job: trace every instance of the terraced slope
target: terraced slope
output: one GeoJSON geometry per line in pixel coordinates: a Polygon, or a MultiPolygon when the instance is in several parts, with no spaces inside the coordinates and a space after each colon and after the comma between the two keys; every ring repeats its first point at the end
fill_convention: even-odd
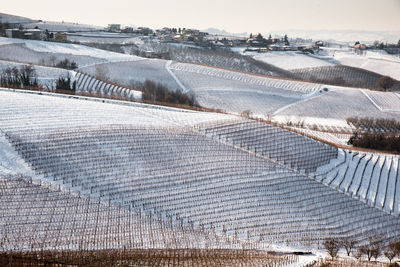
{"type": "MultiPolygon", "coordinates": [[[[228,124],[238,120],[242,126],[243,121],[221,114],[205,113],[135,104],[112,104],[55,97],[0,91],[0,129],[12,146],[34,171],[33,181],[60,186],[61,191],[73,191],[85,196],[118,206],[125,211],[140,210],[157,218],[163,223],[170,220],[175,224],[201,231],[214,236],[228,236],[204,242],[213,246],[242,246],[237,238],[249,240],[243,246],[264,247],[279,244],[316,247],[328,236],[338,237],[349,236],[364,242],[372,232],[378,232],[388,240],[400,238],[400,224],[398,218],[326,185],[300,171],[305,168],[311,170],[326,160],[317,161],[312,154],[331,155],[332,151],[309,139],[303,141],[284,132],[267,137],[294,149],[298,146],[309,151],[290,167],[267,153],[282,154],[290,162],[290,150],[280,152],[266,145],[260,146],[266,152],[262,156],[213,135],[204,134],[205,125],[228,124]]],[[[28,221],[28,209],[14,208],[18,211],[7,217],[7,222],[0,217],[1,223],[28,221]]],[[[116,212],[102,216],[117,225],[116,212]]],[[[253,128],[260,132],[273,130],[256,124],[253,128]]],[[[250,136],[249,140],[260,141],[250,136]]],[[[39,224],[42,228],[47,224],[39,224]]]]}
{"type": "MultiPolygon", "coordinates": [[[[351,89],[344,87],[334,87],[334,90],[322,95],[307,99],[292,105],[286,106],[273,115],[280,117],[298,117],[307,119],[308,118],[317,118],[314,120],[318,123],[318,119],[331,119],[342,120],[346,126],[346,119],[352,117],[362,117],[394,119],[399,119],[398,112],[393,110],[384,110],[386,105],[382,106],[383,110],[381,111],[368,96],[358,89],[351,89]]],[[[387,96],[395,97],[395,94],[386,92],[386,93],[379,94],[380,99],[387,96]]]]}
{"type": "Polygon", "coordinates": [[[315,174],[316,179],[327,185],[354,197],[360,200],[385,211],[392,214],[400,215],[400,193],[399,195],[400,186],[399,157],[390,155],[365,153],[363,152],[352,152],[340,150],[338,158],[333,160],[327,165],[319,167],[315,174]]]}
{"type": "Polygon", "coordinates": [[[87,74],[80,72],[75,73],[76,88],[78,93],[85,93],[98,94],[101,96],[111,96],[120,97],[126,100],[142,100],[142,92],[114,84],[107,82],[101,80],[87,74]]]}
{"type": "Polygon", "coordinates": [[[20,177],[0,177],[0,238],[3,249],[12,250],[64,250],[122,248],[179,248],[202,247],[226,245],[226,240],[221,239],[221,243],[211,236],[186,225],[175,224],[174,219],[166,217],[164,221],[160,221],[160,218],[140,210],[129,209],[107,202],[103,202],[98,198],[73,194],[68,191],[61,191],[60,188],[44,186],[29,181],[20,177]]]}
{"type": "MultiPolygon", "coordinates": [[[[348,66],[339,65],[335,66],[326,66],[311,68],[307,68],[292,70],[291,72],[296,75],[296,77],[303,80],[324,83],[328,84],[348,86],[364,88],[368,88],[378,90],[382,89],[377,86],[378,81],[383,75],[370,71],[358,68],[348,66]]],[[[392,90],[400,90],[400,82],[396,80],[392,90]]]]}
{"type": "MultiPolygon", "coordinates": [[[[124,85],[129,86],[136,82],[144,82],[147,80],[151,80],[157,83],[161,83],[165,85],[172,90],[181,89],[179,85],[165,68],[167,61],[159,59],[144,59],[144,60],[129,62],[117,62],[107,63],[103,65],[108,71],[107,75],[108,75],[110,80],[117,82],[124,85]]],[[[91,75],[96,76],[96,66],[91,66],[80,68],[80,70],[91,75]]]]}
{"type": "Polygon", "coordinates": [[[107,62],[136,61],[142,60],[142,58],[134,56],[117,53],[93,48],[87,46],[74,44],[49,42],[43,41],[17,39],[0,37],[0,59],[18,62],[52,66],[52,65],[67,58],[71,61],[75,61],[79,67],[88,66],[95,64],[99,64],[107,62]]]}
{"type": "Polygon", "coordinates": [[[300,97],[317,92],[323,87],[319,84],[276,79],[261,76],[251,75],[239,72],[193,64],[173,62],[169,67],[174,73],[176,73],[179,79],[184,79],[187,83],[192,82],[190,88],[202,87],[207,86],[209,87],[213,85],[208,79],[208,85],[201,84],[192,84],[198,82],[197,79],[192,79],[190,75],[193,74],[198,74],[203,75],[209,79],[217,79],[224,80],[228,89],[232,85],[235,89],[235,84],[246,84],[252,88],[256,87],[262,90],[266,91],[272,95],[275,94],[285,96],[300,97]]]}
{"type": "Polygon", "coordinates": [[[400,98],[398,94],[389,92],[380,92],[368,90],[363,91],[363,92],[379,110],[383,111],[387,111],[400,112],[400,98]]]}
{"type": "Polygon", "coordinates": [[[317,167],[325,164],[337,156],[337,149],[319,142],[307,138],[302,135],[293,133],[280,128],[268,125],[264,123],[252,121],[245,121],[241,122],[232,122],[213,125],[204,125],[200,130],[207,135],[217,139],[221,139],[228,143],[249,151],[253,152],[258,155],[275,161],[288,167],[307,172],[313,172],[317,167]]]}

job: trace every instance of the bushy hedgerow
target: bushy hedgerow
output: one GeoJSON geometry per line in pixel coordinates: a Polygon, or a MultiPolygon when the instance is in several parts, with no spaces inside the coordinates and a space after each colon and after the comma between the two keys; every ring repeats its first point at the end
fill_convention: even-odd
{"type": "Polygon", "coordinates": [[[143,93],[142,97],[144,101],[158,102],[162,102],[167,103],[184,105],[193,106],[198,106],[193,95],[185,93],[178,89],[174,90],[168,90],[168,88],[161,84],[153,82],[155,81],[146,80],[143,84],[139,86],[143,93]]]}
{"type": "Polygon", "coordinates": [[[356,132],[350,139],[348,143],[356,147],[379,150],[390,152],[400,153],[400,136],[393,134],[387,135],[380,133],[360,133],[356,132]]]}

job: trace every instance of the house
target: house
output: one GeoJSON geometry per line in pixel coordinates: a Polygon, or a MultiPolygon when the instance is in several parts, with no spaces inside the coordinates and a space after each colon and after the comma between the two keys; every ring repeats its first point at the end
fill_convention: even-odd
{"type": "Polygon", "coordinates": [[[33,40],[41,40],[43,35],[43,34],[42,30],[38,29],[19,29],[13,28],[15,29],[6,29],[6,36],[9,38],[30,39],[33,40]]]}
{"type": "Polygon", "coordinates": [[[151,34],[153,34],[153,30],[147,27],[140,27],[134,32],[137,34],[141,34],[147,36],[151,34]]]}
{"type": "Polygon", "coordinates": [[[121,30],[121,24],[108,24],[108,28],[107,26],[108,31],[113,32],[120,32],[121,30]]]}
{"type": "Polygon", "coordinates": [[[134,31],[133,27],[125,27],[122,31],[122,32],[127,33],[133,33],[134,31]]]}
{"type": "Polygon", "coordinates": [[[364,44],[360,44],[362,43],[357,42],[354,46],[355,49],[364,50],[368,47],[364,44]]]}
{"type": "Polygon", "coordinates": [[[315,48],[324,47],[325,45],[323,41],[316,41],[314,44],[314,46],[315,48]]]}

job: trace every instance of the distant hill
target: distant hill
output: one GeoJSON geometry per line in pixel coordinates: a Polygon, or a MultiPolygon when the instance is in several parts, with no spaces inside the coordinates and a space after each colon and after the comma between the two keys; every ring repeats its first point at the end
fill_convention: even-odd
{"type": "Polygon", "coordinates": [[[70,22],[56,22],[50,21],[34,20],[29,18],[18,16],[2,13],[0,13],[0,23],[17,23],[24,24],[24,28],[33,28],[38,27],[39,29],[53,31],[94,31],[103,30],[105,27],[90,25],[82,24],[70,22]]]}
{"type": "Polygon", "coordinates": [[[25,24],[26,23],[30,23],[37,22],[37,19],[36,21],[29,18],[18,16],[2,13],[0,13],[0,23],[21,23],[25,24]]]}
{"type": "Polygon", "coordinates": [[[215,28],[207,28],[209,29],[201,30],[210,34],[217,35],[233,36],[244,37],[242,36],[247,36],[250,35],[246,32],[240,33],[232,33],[225,31],[227,30],[222,30],[215,28]]]}
{"type": "Polygon", "coordinates": [[[332,40],[340,42],[350,42],[352,43],[356,41],[371,43],[377,40],[381,42],[397,43],[400,38],[400,31],[396,32],[390,31],[377,31],[355,30],[306,30],[293,29],[289,29],[285,30],[274,31],[270,34],[280,34],[278,35],[287,34],[291,38],[301,37],[302,38],[311,38],[315,40],[325,40],[330,41],[332,40]]]}
{"type": "Polygon", "coordinates": [[[37,21],[39,22],[34,22],[25,24],[26,29],[27,28],[33,28],[38,27],[39,29],[46,30],[46,29],[52,32],[64,31],[77,32],[86,32],[103,30],[104,28],[105,27],[90,25],[82,24],[70,22],[64,22],[42,21],[37,21]]]}

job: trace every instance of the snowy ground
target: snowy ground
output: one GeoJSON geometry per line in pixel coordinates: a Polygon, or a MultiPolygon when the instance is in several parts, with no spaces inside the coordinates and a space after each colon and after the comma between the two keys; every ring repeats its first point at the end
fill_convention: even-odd
{"type": "MultiPolygon", "coordinates": [[[[274,127],[224,114],[199,112],[134,103],[97,99],[87,101],[82,97],[18,92],[2,89],[0,93],[0,130],[9,137],[0,136],[0,173],[5,174],[28,173],[26,166],[18,160],[15,148],[38,173],[45,173],[47,178],[34,177],[36,182],[44,181],[49,184],[62,187],[63,195],[70,189],[84,195],[90,195],[92,203],[107,203],[108,198],[125,203],[133,203],[136,208],[149,212],[163,223],[171,220],[174,224],[187,226],[190,220],[198,230],[203,223],[206,232],[220,234],[225,227],[228,237],[210,241],[212,246],[218,242],[222,247],[231,246],[234,235],[248,240],[256,247],[267,249],[282,248],[286,242],[290,248],[303,247],[314,241],[314,247],[328,235],[341,236],[343,232],[350,233],[362,242],[366,240],[365,232],[378,230],[392,235],[387,239],[399,236],[400,228],[397,218],[355,198],[337,192],[337,188],[322,184],[305,173],[279,163],[283,158],[269,159],[268,153],[259,154],[259,149],[253,151],[251,147],[263,144],[269,153],[280,143],[290,154],[294,145],[300,153],[295,155],[311,162],[315,152],[311,143],[321,148],[326,146],[297,134],[293,143],[294,134],[274,127]],[[216,135],[204,134],[207,129],[214,131],[216,135]],[[253,126],[261,126],[254,131],[253,126]]],[[[43,214],[44,222],[27,218],[24,225],[45,239],[54,234],[41,224],[56,217],[58,234],[62,236],[72,225],[64,224],[58,209],[69,210],[70,206],[57,201],[54,210],[48,200],[32,201],[6,190],[7,196],[25,201],[22,205],[34,205],[35,214],[43,214]]],[[[22,202],[12,201],[13,209],[7,209],[7,222],[16,225],[21,222],[21,215],[30,210],[17,208],[22,202]]],[[[384,189],[374,190],[378,184],[375,179],[366,195],[369,200],[376,191],[376,203],[381,203],[384,189]]],[[[117,211],[107,215],[101,212],[102,224],[110,216],[112,226],[124,227],[130,224],[118,223],[117,211]]],[[[389,185],[394,183],[394,170],[399,160],[392,160],[390,171],[381,171],[381,177],[390,177],[389,185]]],[[[114,239],[104,240],[102,234],[93,238],[100,241],[92,246],[98,248],[105,245],[118,246],[114,239]]],[[[48,246],[67,246],[69,242],[66,238],[61,242],[51,238],[48,246]]],[[[145,234],[146,246],[162,247],[166,244],[159,240],[150,242],[145,234]]],[[[194,235],[193,231],[181,237],[189,244],[206,245],[191,241],[194,235]]],[[[82,232],[88,231],[80,214],[76,220],[82,232]]],[[[316,256],[312,255],[299,258],[301,263],[313,261],[316,256]]],[[[390,198],[399,201],[400,194],[389,189],[390,198]]],[[[97,218],[96,207],[91,206],[90,218],[97,218]]],[[[154,228],[149,227],[149,231],[168,231],[164,227],[154,228]]],[[[30,185],[29,189],[33,197],[39,191],[30,185]]],[[[25,230],[23,242],[29,240],[30,232],[25,230]]],[[[339,167],[332,160],[329,168],[339,167]]],[[[390,165],[380,160],[379,167],[390,165]]],[[[76,233],[73,238],[80,239],[82,234],[76,233]]],[[[124,233],[129,229],[121,228],[118,233],[124,233]]],[[[107,232],[107,228],[101,228],[100,233],[107,232]]],[[[10,180],[7,185],[13,185],[15,181],[10,180]]]]}
{"type": "Polygon", "coordinates": [[[55,31],[59,31],[63,32],[68,31],[86,31],[101,30],[105,29],[103,27],[91,25],[81,24],[69,22],[62,22],[46,21],[43,21],[39,22],[35,22],[24,25],[27,28],[35,28],[36,26],[43,30],[47,30],[55,32],[55,31]]]}
{"type": "Polygon", "coordinates": [[[28,177],[32,177],[36,176],[34,172],[27,163],[23,160],[15,149],[7,140],[4,134],[0,131],[0,175],[23,175],[28,177]]]}
{"type": "MultiPolygon", "coordinates": [[[[180,86],[173,77],[167,70],[165,66],[168,62],[166,60],[156,59],[146,59],[137,61],[129,62],[115,62],[102,64],[106,70],[109,79],[123,85],[130,86],[132,85],[132,82],[144,82],[147,80],[151,80],[157,83],[161,83],[168,86],[171,90],[180,89],[180,86]]],[[[80,68],[80,70],[84,72],[92,75],[96,75],[96,66],[92,65],[94,66],[89,66],[80,68]]]]}
{"type": "Polygon", "coordinates": [[[96,63],[105,62],[136,61],[141,60],[142,58],[135,56],[112,52],[81,45],[64,43],[58,43],[41,41],[17,39],[0,37],[0,59],[10,59],[21,62],[35,63],[39,63],[43,56],[49,54],[61,57],[63,56],[70,59],[77,61],[79,67],[89,64],[87,61],[80,61],[75,59],[80,57],[87,58],[93,58],[96,63]],[[24,57],[24,53],[32,57],[32,56],[36,55],[37,59],[29,58],[24,57]],[[28,51],[23,52],[24,49],[28,51]],[[9,55],[11,53],[14,55],[9,55]]]}
{"type": "Polygon", "coordinates": [[[251,52],[245,52],[244,55],[250,55],[254,58],[261,61],[271,64],[283,69],[288,70],[326,66],[334,66],[335,64],[328,61],[299,52],[290,51],[286,52],[278,52],[274,51],[272,52],[263,53],[251,52]]]}
{"type": "Polygon", "coordinates": [[[354,50],[348,49],[334,50],[336,49],[324,49],[323,55],[324,53],[326,57],[332,59],[339,64],[351,66],[360,68],[374,72],[384,75],[390,76],[395,79],[400,80],[400,56],[390,55],[385,52],[386,51],[372,50],[364,51],[360,54],[355,53],[354,50]]]}
{"type": "MultiPolygon", "coordinates": [[[[74,72],[69,71],[64,69],[49,67],[34,65],[35,70],[38,80],[39,84],[40,84],[45,88],[51,89],[55,87],[55,81],[60,77],[65,77],[65,78],[69,76],[72,78],[74,77],[74,72]]],[[[18,69],[27,64],[21,63],[17,63],[9,61],[0,60],[0,74],[7,68],[11,68],[15,67],[18,69]]]]}
{"type": "MultiPolygon", "coordinates": [[[[369,98],[364,94],[362,90],[356,89],[352,89],[341,87],[333,87],[333,90],[325,94],[307,99],[301,102],[290,105],[273,114],[276,119],[294,116],[305,118],[314,118],[316,124],[326,124],[326,122],[334,123],[335,126],[341,126],[346,125],[345,120],[350,117],[365,117],[395,119],[399,119],[399,112],[383,111],[379,110],[369,98]],[[329,121],[325,119],[333,119],[329,121]]],[[[311,123],[310,119],[306,119],[311,123]]]]}

